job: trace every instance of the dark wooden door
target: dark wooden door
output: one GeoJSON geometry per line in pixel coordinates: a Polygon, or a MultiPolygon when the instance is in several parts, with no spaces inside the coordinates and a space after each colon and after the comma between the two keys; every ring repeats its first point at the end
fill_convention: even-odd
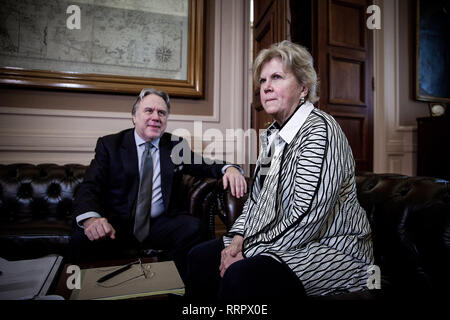
{"type": "Polygon", "coordinates": [[[333,116],[340,125],[346,135],[352,149],[357,171],[372,171],[373,167],[373,47],[372,39],[374,33],[366,27],[366,6],[371,5],[370,0],[313,0],[312,5],[312,10],[316,23],[313,23],[313,31],[312,48],[320,81],[320,100],[318,106],[333,116]]]}

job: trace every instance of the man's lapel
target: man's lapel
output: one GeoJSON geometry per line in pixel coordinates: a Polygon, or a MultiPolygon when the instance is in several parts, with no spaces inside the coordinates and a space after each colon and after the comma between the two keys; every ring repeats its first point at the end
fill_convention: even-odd
{"type": "Polygon", "coordinates": [[[121,158],[127,182],[131,181],[131,184],[125,183],[123,187],[126,188],[131,187],[128,193],[128,204],[133,206],[136,199],[138,190],[139,178],[138,159],[135,139],[134,136],[134,130],[130,130],[125,134],[124,139],[121,146],[121,158]]]}
{"type": "Polygon", "coordinates": [[[174,165],[171,158],[171,154],[172,148],[170,139],[170,135],[165,133],[161,136],[160,143],[160,159],[161,181],[161,188],[163,200],[165,211],[167,211],[171,194],[173,178],[175,166],[174,165]]]}

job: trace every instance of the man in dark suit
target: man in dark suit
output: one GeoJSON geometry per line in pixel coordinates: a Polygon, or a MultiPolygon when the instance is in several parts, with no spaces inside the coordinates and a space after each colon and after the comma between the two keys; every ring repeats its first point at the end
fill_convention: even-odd
{"type": "Polygon", "coordinates": [[[208,165],[191,152],[185,140],[165,132],[170,109],[170,100],[166,93],[152,89],[143,89],[137,99],[132,110],[133,128],[114,134],[99,138],[95,150],[95,156],[86,172],[84,180],[75,193],[75,213],[77,226],[72,238],[72,258],[74,262],[101,257],[105,258],[117,256],[117,252],[125,248],[143,249],[148,248],[168,250],[168,258],[174,260],[182,276],[184,272],[186,255],[189,249],[206,239],[206,228],[200,220],[180,210],[174,188],[180,184],[184,173],[192,175],[219,178],[223,176],[224,187],[230,186],[232,193],[239,197],[246,193],[246,182],[239,167],[229,165],[215,164],[208,165]]]}

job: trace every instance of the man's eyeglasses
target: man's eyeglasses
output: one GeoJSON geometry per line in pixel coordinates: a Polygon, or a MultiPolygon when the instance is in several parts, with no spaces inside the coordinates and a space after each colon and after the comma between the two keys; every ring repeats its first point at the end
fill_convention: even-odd
{"type": "MultiPolygon", "coordinates": [[[[153,277],[155,273],[151,271],[151,264],[142,264],[141,258],[137,260],[132,262],[126,265],[119,267],[115,267],[115,270],[103,276],[97,280],[97,285],[106,288],[115,287],[135,279],[139,278],[143,276],[145,279],[149,279],[153,277]],[[121,274],[133,267],[133,266],[133,265],[139,264],[139,270],[140,270],[139,274],[133,276],[124,280],[120,280],[115,282],[113,281],[108,281],[121,274]]],[[[111,271],[111,268],[104,270],[106,269],[99,270],[99,272],[111,271]]]]}

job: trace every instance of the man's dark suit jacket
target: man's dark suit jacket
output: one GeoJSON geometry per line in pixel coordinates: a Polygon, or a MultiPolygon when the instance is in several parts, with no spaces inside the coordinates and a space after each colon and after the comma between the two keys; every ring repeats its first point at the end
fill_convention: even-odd
{"type": "MultiPolygon", "coordinates": [[[[139,179],[138,158],[133,128],[110,135],[105,136],[98,139],[95,151],[95,156],[86,172],[83,183],[81,183],[75,194],[75,204],[74,213],[75,217],[86,212],[94,211],[106,218],[117,231],[125,227],[131,232],[134,221],[132,216],[138,192],[139,179]]],[[[159,146],[160,156],[162,196],[165,210],[163,214],[172,216],[180,213],[179,202],[179,197],[176,193],[176,188],[181,184],[182,174],[197,176],[220,178],[222,175],[221,170],[224,164],[214,164],[210,165],[193,163],[194,153],[188,148],[187,141],[179,137],[174,136],[168,133],[161,135],[159,146]],[[172,149],[180,143],[186,144],[184,148],[176,148],[183,150],[189,150],[190,154],[191,164],[175,165],[171,159],[172,149]]]]}

